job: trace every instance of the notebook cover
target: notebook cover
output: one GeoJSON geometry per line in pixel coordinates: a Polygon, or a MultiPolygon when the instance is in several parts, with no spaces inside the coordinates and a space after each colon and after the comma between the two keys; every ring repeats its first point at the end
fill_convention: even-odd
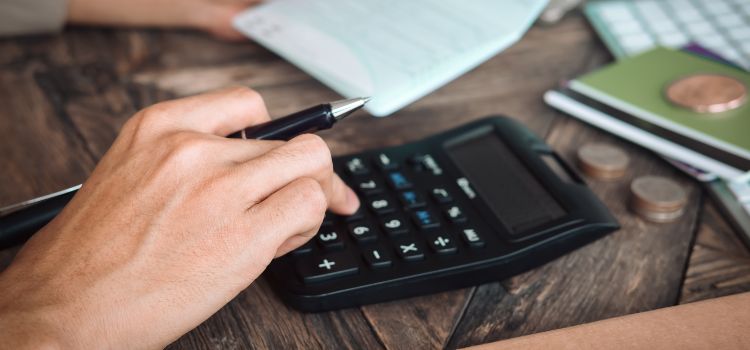
{"type": "Polygon", "coordinates": [[[738,69],[690,54],[665,48],[657,48],[588,74],[571,82],[570,88],[582,94],[660,126],[713,145],[746,158],[750,158],[750,102],[734,110],[716,114],[699,114],[672,104],[664,97],[664,90],[671,83],[680,78],[697,73],[713,73],[731,76],[750,86],[750,75],[738,69]]]}

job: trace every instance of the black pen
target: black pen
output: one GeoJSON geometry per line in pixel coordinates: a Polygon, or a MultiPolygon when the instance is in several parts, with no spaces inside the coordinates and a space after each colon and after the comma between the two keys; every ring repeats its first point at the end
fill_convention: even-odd
{"type": "MultiPolygon", "coordinates": [[[[288,140],[301,134],[314,132],[331,128],[335,123],[361,108],[368,102],[370,98],[355,98],[318,105],[293,114],[241,130],[228,136],[232,138],[271,140],[288,140]]],[[[0,250],[24,242],[47,223],[52,220],[73,197],[81,185],[77,185],[68,189],[6,207],[0,209],[0,250]]]]}

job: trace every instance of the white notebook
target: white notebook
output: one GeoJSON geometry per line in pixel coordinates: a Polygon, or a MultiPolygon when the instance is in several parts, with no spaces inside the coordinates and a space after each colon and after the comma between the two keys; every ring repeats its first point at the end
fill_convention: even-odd
{"type": "Polygon", "coordinates": [[[370,96],[374,98],[366,107],[374,116],[387,116],[470,70],[517,41],[534,21],[546,4],[547,0],[319,0],[275,0],[248,10],[235,17],[234,24],[239,31],[293,63],[347,98],[370,96]]]}

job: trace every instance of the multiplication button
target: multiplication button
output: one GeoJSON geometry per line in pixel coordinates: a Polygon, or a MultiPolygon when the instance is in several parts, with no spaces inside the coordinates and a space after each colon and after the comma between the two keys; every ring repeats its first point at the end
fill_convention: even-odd
{"type": "Polygon", "coordinates": [[[320,257],[302,260],[298,264],[298,271],[304,282],[309,283],[322,281],[354,274],[358,272],[359,268],[355,260],[347,253],[339,253],[335,254],[331,254],[320,257]]]}
{"type": "Polygon", "coordinates": [[[395,244],[396,250],[398,254],[403,260],[410,261],[418,261],[424,259],[424,249],[422,245],[416,240],[403,240],[395,244]]]}

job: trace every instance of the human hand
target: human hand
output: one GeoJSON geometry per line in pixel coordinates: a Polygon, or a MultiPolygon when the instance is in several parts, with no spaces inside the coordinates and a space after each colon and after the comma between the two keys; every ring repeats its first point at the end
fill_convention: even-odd
{"type": "Polygon", "coordinates": [[[356,196],[332,170],[331,157],[325,142],[315,135],[302,135],[288,142],[229,139],[222,137],[242,128],[269,120],[260,95],[246,88],[237,88],[157,104],[138,113],[124,125],[117,139],[68,206],[23,247],[9,268],[0,275],[0,344],[13,348],[51,345],[66,348],[162,348],[205,320],[255,280],[273,258],[300,246],[315,234],[327,208],[342,214],[351,214],[360,206],[356,196]]]}
{"type": "Polygon", "coordinates": [[[68,22],[78,24],[144,27],[175,27],[192,28],[207,31],[225,40],[236,40],[244,38],[241,34],[233,29],[231,23],[232,18],[239,12],[252,5],[259,3],[262,0],[69,0],[68,9],[68,22]]]}

